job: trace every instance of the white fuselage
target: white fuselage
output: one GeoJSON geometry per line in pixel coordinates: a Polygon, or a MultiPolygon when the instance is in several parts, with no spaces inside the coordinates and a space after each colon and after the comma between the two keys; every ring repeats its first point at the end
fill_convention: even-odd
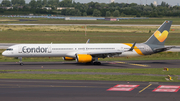
{"type": "MultiPolygon", "coordinates": [[[[99,44],[95,43],[97,44],[20,44],[14,45],[10,47],[5,51],[2,54],[2,55],[10,57],[75,57],[75,54],[86,54],[90,52],[98,52],[105,51],[109,52],[114,51],[121,51],[130,49],[131,47],[125,44],[121,44],[117,43],[117,44],[112,43],[104,44],[99,44]]],[[[125,52],[118,56],[140,56],[134,49],[133,51],[125,52]]]]}

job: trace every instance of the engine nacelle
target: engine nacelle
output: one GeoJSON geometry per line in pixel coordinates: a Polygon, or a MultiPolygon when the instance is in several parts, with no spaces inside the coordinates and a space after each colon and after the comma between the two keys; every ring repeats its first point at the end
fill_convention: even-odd
{"type": "Polygon", "coordinates": [[[72,57],[63,57],[62,56],[63,60],[68,61],[72,61],[76,59],[72,57]]]}
{"type": "Polygon", "coordinates": [[[92,62],[93,61],[93,57],[91,55],[83,54],[77,54],[76,57],[76,61],[80,63],[85,63],[92,62]]]}

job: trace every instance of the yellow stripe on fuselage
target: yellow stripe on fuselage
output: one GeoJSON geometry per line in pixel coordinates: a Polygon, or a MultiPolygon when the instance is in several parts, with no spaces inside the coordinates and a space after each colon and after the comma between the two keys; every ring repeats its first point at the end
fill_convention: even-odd
{"type": "MultiPolygon", "coordinates": [[[[137,53],[140,55],[144,55],[138,47],[134,46],[134,49],[136,52],[137,53]]],[[[124,44],[130,46],[131,48],[133,44],[128,43],[124,43],[124,44]]]]}

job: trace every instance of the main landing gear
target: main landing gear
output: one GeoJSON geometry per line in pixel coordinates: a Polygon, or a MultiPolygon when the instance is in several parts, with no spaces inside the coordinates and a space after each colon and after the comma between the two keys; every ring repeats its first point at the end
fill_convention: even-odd
{"type": "Polygon", "coordinates": [[[21,66],[25,65],[22,63],[22,57],[18,57],[18,58],[20,61],[19,62],[21,66]]]}
{"type": "Polygon", "coordinates": [[[101,62],[98,62],[98,57],[95,57],[95,62],[92,63],[95,65],[101,65],[101,62]]]}
{"type": "Polygon", "coordinates": [[[96,62],[98,61],[94,62],[87,62],[86,65],[101,65],[101,62],[96,62]]]}
{"type": "Polygon", "coordinates": [[[101,65],[101,62],[95,62],[92,64],[97,65],[101,65]]]}

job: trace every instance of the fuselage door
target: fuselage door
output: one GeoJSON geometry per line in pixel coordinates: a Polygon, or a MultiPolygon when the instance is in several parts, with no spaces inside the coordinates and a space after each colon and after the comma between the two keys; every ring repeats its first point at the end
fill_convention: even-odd
{"type": "Polygon", "coordinates": [[[48,46],[48,53],[51,53],[51,46],[48,46]]]}
{"type": "Polygon", "coordinates": [[[18,53],[22,53],[22,46],[18,46],[18,53]]]}

